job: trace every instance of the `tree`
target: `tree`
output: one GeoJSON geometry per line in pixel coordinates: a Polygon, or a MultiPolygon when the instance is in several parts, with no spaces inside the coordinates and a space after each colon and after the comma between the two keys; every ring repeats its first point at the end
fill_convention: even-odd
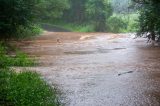
{"type": "Polygon", "coordinates": [[[25,29],[26,31],[28,28],[28,31],[32,30],[33,27],[36,22],[40,20],[47,20],[51,19],[52,20],[58,17],[62,16],[63,12],[64,9],[68,8],[67,0],[0,0],[0,38],[12,38],[17,37],[17,33],[23,33],[25,29]]]}
{"type": "Polygon", "coordinates": [[[35,7],[38,2],[38,0],[0,0],[0,12],[1,10],[0,15],[0,37],[3,38],[13,37],[13,36],[17,31],[20,26],[27,26],[33,21],[35,16],[34,11],[35,7]]]}
{"type": "Polygon", "coordinates": [[[133,9],[130,9],[130,4],[131,0],[112,0],[111,2],[113,9],[115,13],[125,14],[131,11],[133,11],[133,9]]]}
{"type": "Polygon", "coordinates": [[[89,16],[91,20],[92,18],[92,21],[95,26],[95,30],[98,31],[106,31],[107,27],[106,29],[106,19],[112,15],[112,9],[111,4],[107,1],[109,0],[88,0],[87,4],[86,5],[86,12],[88,16],[88,18],[89,16]]]}
{"type": "Polygon", "coordinates": [[[70,6],[70,8],[69,9],[64,11],[64,15],[62,19],[63,19],[68,22],[78,23],[82,23],[86,22],[87,18],[85,12],[85,5],[87,1],[88,0],[69,0],[70,6]]]}
{"type": "Polygon", "coordinates": [[[142,34],[150,33],[151,39],[154,40],[155,40],[156,36],[159,37],[160,35],[160,14],[159,16],[160,12],[160,4],[159,0],[132,0],[137,3],[138,3],[140,8],[139,7],[140,13],[139,21],[140,23],[140,28],[138,33],[140,34],[138,35],[144,35],[142,34]]]}
{"type": "Polygon", "coordinates": [[[52,20],[62,17],[63,13],[64,10],[69,8],[69,5],[68,0],[40,0],[40,1],[36,6],[36,10],[35,8],[36,12],[37,18],[41,20],[41,21],[46,20],[50,20],[48,21],[52,20]]]}
{"type": "Polygon", "coordinates": [[[112,14],[112,8],[110,3],[109,0],[69,0],[70,4],[70,8],[69,9],[64,11],[64,14],[62,20],[66,20],[64,21],[68,22],[82,24],[91,24],[95,27],[95,31],[106,31],[107,28],[105,27],[107,26],[106,23],[107,18],[111,16],[112,14]]]}

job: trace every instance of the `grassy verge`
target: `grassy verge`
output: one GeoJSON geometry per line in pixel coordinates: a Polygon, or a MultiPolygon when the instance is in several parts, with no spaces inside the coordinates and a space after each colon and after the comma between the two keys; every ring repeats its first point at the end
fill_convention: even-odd
{"type": "Polygon", "coordinates": [[[63,28],[68,29],[74,32],[96,32],[94,31],[94,27],[95,26],[91,25],[87,24],[89,25],[85,24],[79,25],[79,24],[65,23],[60,24],[62,23],[56,25],[61,26],[63,26],[63,28]]]}
{"type": "Polygon", "coordinates": [[[43,79],[40,74],[38,74],[35,72],[24,71],[19,73],[17,73],[9,67],[20,66],[30,66],[35,65],[35,61],[29,58],[26,54],[18,52],[13,58],[13,56],[9,56],[7,51],[7,47],[2,44],[0,44],[0,106],[60,106],[60,103],[59,103],[56,90],[54,89],[46,83],[43,79]]]}
{"type": "Polygon", "coordinates": [[[17,50],[12,48],[13,51],[15,55],[11,56],[9,54],[10,48],[5,45],[4,43],[0,43],[0,67],[5,68],[5,67],[16,66],[23,66],[21,67],[26,66],[31,66],[36,65],[35,59],[33,59],[29,58],[29,57],[28,55],[17,50]]]}
{"type": "Polygon", "coordinates": [[[94,26],[93,25],[85,24],[79,24],[71,23],[59,22],[55,22],[52,24],[48,24],[46,21],[47,24],[54,27],[54,26],[62,28],[68,30],[72,32],[96,32],[94,30],[94,26]]]}

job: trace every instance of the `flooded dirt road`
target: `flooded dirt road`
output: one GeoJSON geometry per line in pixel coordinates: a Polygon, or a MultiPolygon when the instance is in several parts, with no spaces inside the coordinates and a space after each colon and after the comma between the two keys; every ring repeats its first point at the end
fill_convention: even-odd
{"type": "Polygon", "coordinates": [[[50,84],[57,84],[58,88],[63,92],[62,98],[62,102],[67,106],[160,106],[160,48],[156,47],[152,47],[146,44],[146,40],[142,39],[133,39],[122,34],[96,33],[75,33],[69,32],[65,33],[53,32],[46,32],[44,35],[37,38],[32,41],[26,41],[22,43],[25,45],[21,45],[21,49],[30,54],[36,56],[39,60],[40,66],[32,69],[41,73],[50,84]],[[57,38],[59,40],[57,43],[57,38]]]}

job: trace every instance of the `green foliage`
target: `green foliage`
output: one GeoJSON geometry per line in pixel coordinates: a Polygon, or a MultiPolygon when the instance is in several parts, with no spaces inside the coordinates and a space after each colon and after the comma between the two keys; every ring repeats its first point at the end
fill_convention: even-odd
{"type": "Polygon", "coordinates": [[[66,22],[77,23],[83,23],[87,21],[88,19],[85,13],[85,5],[88,0],[69,0],[70,8],[64,11],[64,16],[63,14],[62,20],[65,20],[66,22]]]}
{"type": "MultiPolygon", "coordinates": [[[[116,33],[122,33],[133,32],[137,32],[137,31],[139,27],[138,16],[140,15],[133,13],[135,14],[114,14],[105,21],[107,29],[104,30],[106,31],[116,33]]],[[[74,32],[96,32],[95,27],[96,26],[92,23],[88,23],[86,24],[84,23],[80,24],[74,23],[67,23],[62,21],[58,21],[56,22],[55,20],[54,25],[60,27],[61,27],[65,29],[67,29],[74,32]]],[[[52,25],[51,23],[50,25],[52,25]]]]}
{"type": "Polygon", "coordinates": [[[28,71],[17,73],[9,67],[14,66],[33,66],[35,63],[36,62],[32,59],[31,59],[25,54],[21,52],[17,52],[15,56],[10,56],[8,53],[9,48],[3,43],[0,43],[0,105],[3,106],[60,106],[57,95],[57,91],[50,86],[43,80],[39,74],[31,72],[26,72],[28,71]]]}
{"type": "Polygon", "coordinates": [[[7,47],[1,44],[0,45],[0,67],[13,66],[32,66],[36,64],[34,63],[36,63],[34,59],[30,59],[27,54],[17,51],[15,55],[16,56],[9,56],[7,53],[7,47]]]}
{"type": "Polygon", "coordinates": [[[59,22],[54,24],[57,25],[55,26],[61,27],[65,29],[67,29],[74,32],[94,32],[95,30],[94,29],[94,25],[88,24],[83,24],[71,23],[59,22]]]}
{"type": "Polygon", "coordinates": [[[114,13],[119,14],[127,14],[136,12],[136,9],[133,5],[132,0],[111,0],[111,2],[114,13]]]}
{"type": "Polygon", "coordinates": [[[110,0],[70,0],[70,9],[69,9],[64,12],[64,16],[61,20],[63,21],[64,20],[67,22],[77,24],[81,24],[80,26],[84,26],[86,28],[82,29],[84,30],[89,28],[84,25],[82,24],[87,24],[86,23],[92,26],[94,26],[94,30],[97,31],[106,31],[107,27],[106,29],[106,19],[112,15],[112,10],[111,5],[109,1],[110,0]]]}
{"type": "Polygon", "coordinates": [[[108,20],[108,26],[109,24],[108,28],[109,26],[109,31],[111,32],[115,32],[116,33],[120,32],[124,29],[127,29],[127,24],[124,20],[123,22],[123,19],[119,17],[113,16],[114,17],[110,17],[108,20]]]}
{"type": "Polygon", "coordinates": [[[95,31],[106,31],[107,27],[106,29],[106,19],[112,15],[112,9],[110,3],[109,4],[108,0],[88,0],[87,4],[86,5],[86,12],[92,21],[92,22],[95,27],[95,31]]]}
{"type": "Polygon", "coordinates": [[[23,106],[58,106],[60,105],[57,99],[56,92],[56,90],[54,90],[46,83],[42,80],[39,74],[30,72],[24,72],[18,73],[18,74],[8,69],[0,69],[0,80],[2,83],[1,82],[0,95],[0,105],[6,105],[23,106]]]}
{"type": "Polygon", "coordinates": [[[12,75],[12,71],[11,71],[7,68],[4,69],[0,68],[0,105],[3,106],[10,106],[14,104],[10,103],[12,102],[7,99],[8,86],[9,82],[8,84],[10,76],[12,75]]]}
{"type": "Polygon", "coordinates": [[[22,53],[17,53],[15,57],[13,57],[6,55],[1,55],[0,58],[0,65],[1,67],[12,66],[23,66],[23,67],[27,66],[31,66],[35,65],[35,61],[34,60],[29,58],[26,54],[22,53]]]}
{"type": "Polygon", "coordinates": [[[140,24],[139,35],[141,35],[148,32],[151,34],[152,38],[152,40],[156,40],[155,39],[156,34],[158,36],[160,36],[160,14],[159,16],[160,12],[160,5],[159,0],[146,0],[142,1],[132,0],[139,4],[141,4],[140,9],[139,7],[140,13],[139,22],[140,24]]]}
{"type": "Polygon", "coordinates": [[[128,26],[126,31],[129,32],[137,32],[139,28],[139,26],[138,17],[134,18],[133,16],[129,18],[128,26]]]}
{"type": "Polygon", "coordinates": [[[105,15],[106,17],[110,17],[112,14],[112,8],[110,3],[109,0],[88,0],[88,1],[85,6],[86,6],[86,13],[91,16],[88,17],[92,18],[90,17],[94,18],[94,20],[98,19],[101,15],[105,15]]]}
{"type": "Polygon", "coordinates": [[[11,58],[10,59],[10,65],[13,66],[31,66],[35,65],[35,60],[34,59],[30,59],[27,54],[21,52],[17,52],[15,57],[11,58]]]}
{"type": "Polygon", "coordinates": [[[118,33],[131,32],[136,32],[138,29],[138,23],[139,25],[138,20],[138,14],[124,14],[126,15],[120,14],[113,14],[113,16],[112,16],[107,20],[108,30],[110,32],[118,33]]]}
{"type": "Polygon", "coordinates": [[[63,15],[63,10],[66,10],[64,9],[69,8],[68,0],[0,0],[0,38],[6,39],[11,38],[23,38],[28,37],[39,34],[40,30],[40,28],[34,25],[40,20],[52,20],[58,18],[63,15]]]}
{"type": "Polygon", "coordinates": [[[78,27],[75,27],[75,31],[80,32],[94,32],[95,30],[94,29],[94,25],[79,25],[81,26],[74,25],[78,27]]]}
{"type": "Polygon", "coordinates": [[[38,0],[0,0],[0,12],[1,10],[0,15],[0,36],[1,34],[0,38],[8,38],[17,36],[14,34],[16,33],[18,28],[21,26],[29,27],[28,26],[29,24],[33,22],[35,16],[34,12],[36,4],[38,3],[38,0]]]}
{"type": "Polygon", "coordinates": [[[40,2],[36,5],[37,9],[36,7],[37,14],[37,18],[44,21],[45,20],[49,20],[51,21],[55,19],[59,18],[63,15],[63,11],[69,8],[70,6],[68,0],[40,0],[40,2]]]}
{"type": "Polygon", "coordinates": [[[39,25],[30,25],[27,27],[23,26],[19,26],[17,29],[17,32],[15,33],[16,37],[16,39],[23,39],[28,38],[41,34],[43,31],[40,27],[39,25]]]}

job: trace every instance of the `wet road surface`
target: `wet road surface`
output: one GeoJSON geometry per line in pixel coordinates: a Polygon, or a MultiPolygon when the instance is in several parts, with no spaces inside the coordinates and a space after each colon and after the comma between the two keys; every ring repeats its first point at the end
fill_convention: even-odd
{"type": "Polygon", "coordinates": [[[53,83],[57,85],[59,89],[63,92],[62,97],[62,102],[67,106],[160,106],[160,47],[151,47],[150,45],[146,44],[146,40],[142,39],[133,39],[122,34],[92,33],[74,33],[70,32],[64,33],[56,32],[46,32],[44,35],[37,38],[32,41],[24,41],[21,47],[24,51],[30,54],[36,56],[39,60],[40,66],[32,69],[41,73],[47,81],[51,84],[53,83]],[[56,42],[59,38],[60,43],[56,42]]]}

